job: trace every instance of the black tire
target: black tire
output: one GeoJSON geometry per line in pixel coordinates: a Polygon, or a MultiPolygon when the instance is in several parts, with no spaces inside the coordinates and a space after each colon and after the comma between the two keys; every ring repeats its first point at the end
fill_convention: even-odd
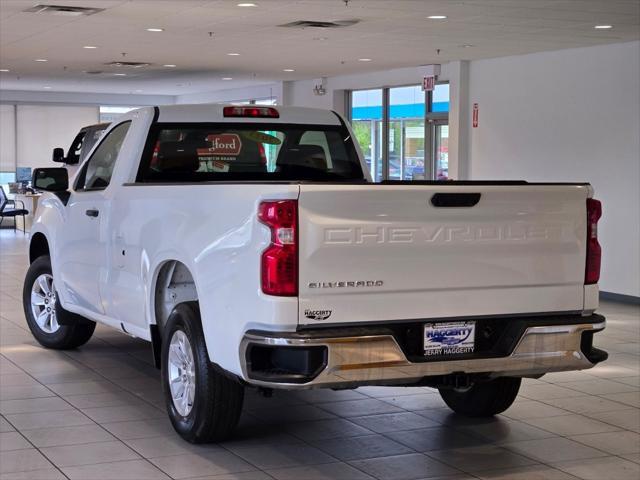
{"type": "Polygon", "coordinates": [[[244,388],[239,382],[220,368],[210,362],[202,330],[198,302],[186,302],[176,306],[171,313],[163,330],[161,367],[163,388],[167,410],[173,427],[182,438],[192,443],[206,443],[220,441],[228,437],[236,427],[241,414],[244,397],[244,388]],[[182,415],[174,403],[170,386],[170,371],[171,367],[169,363],[170,343],[176,332],[182,332],[190,343],[194,366],[193,373],[195,393],[192,404],[188,403],[190,411],[182,415]]]}
{"type": "Polygon", "coordinates": [[[55,313],[55,317],[60,324],[56,330],[48,332],[39,325],[34,314],[31,302],[32,290],[38,278],[43,275],[52,276],[51,259],[48,255],[39,257],[30,265],[25,278],[23,289],[23,307],[27,323],[35,339],[45,348],[64,350],[73,349],[85,344],[91,338],[96,326],[95,322],[91,321],[64,309],[57,300],[57,293],[52,283],[53,299],[48,299],[47,308],[52,308],[55,313]]]}
{"type": "Polygon", "coordinates": [[[515,377],[499,377],[492,380],[475,384],[469,389],[465,391],[461,391],[443,388],[439,389],[440,394],[445,403],[455,412],[470,417],[488,417],[496,415],[508,409],[517,397],[521,383],[521,378],[515,377]]]}

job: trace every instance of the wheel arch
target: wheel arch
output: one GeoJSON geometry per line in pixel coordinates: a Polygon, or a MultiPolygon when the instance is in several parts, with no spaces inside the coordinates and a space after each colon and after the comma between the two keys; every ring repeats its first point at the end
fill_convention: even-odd
{"type": "Polygon", "coordinates": [[[175,259],[166,259],[158,264],[153,277],[152,287],[150,291],[150,331],[156,368],[160,366],[161,348],[163,337],[163,330],[170,313],[176,305],[186,302],[199,300],[196,284],[191,270],[186,263],[175,259]]]}
{"type": "Polygon", "coordinates": [[[32,236],[29,247],[29,264],[33,263],[38,257],[45,255],[50,255],[51,252],[48,240],[44,234],[40,232],[35,232],[32,236]]]}

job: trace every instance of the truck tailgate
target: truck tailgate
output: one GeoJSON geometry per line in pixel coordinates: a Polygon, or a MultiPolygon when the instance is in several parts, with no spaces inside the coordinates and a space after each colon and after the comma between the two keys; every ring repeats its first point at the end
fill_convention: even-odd
{"type": "Polygon", "coordinates": [[[493,185],[480,182],[476,184],[420,185],[301,185],[299,201],[299,324],[306,325],[519,314],[583,310],[586,243],[586,200],[592,191],[588,185],[493,185]]]}

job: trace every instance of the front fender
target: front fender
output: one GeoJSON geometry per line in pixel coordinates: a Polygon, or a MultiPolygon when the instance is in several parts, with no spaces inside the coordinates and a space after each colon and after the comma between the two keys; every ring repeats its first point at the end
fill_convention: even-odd
{"type": "MultiPolygon", "coordinates": [[[[67,219],[67,212],[65,206],[58,197],[51,193],[45,192],[39,201],[37,210],[32,225],[30,235],[33,240],[35,234],[40,233],[46,238],[49,248],[54,280],[57,281],[57,275],[59,260],[58,250],[59,232],[63,229],[67,219]]],[[[64,308],[66,301],[63,289],[57,293],[64,308]]]]}

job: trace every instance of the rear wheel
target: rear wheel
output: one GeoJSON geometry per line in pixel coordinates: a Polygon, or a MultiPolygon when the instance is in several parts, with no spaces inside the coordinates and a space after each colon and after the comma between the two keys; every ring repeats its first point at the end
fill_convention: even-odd
{"type": "Polygon", "coordinates": [[[45,347],[55,349],[73,349],[85,344],[91,337],[95,329],[95,323],[80,316],[67,311],[60,305],[54,282],[49,256],[41,256],[32,263],[27,272],[23,288],[23,307],[28,326],[36,340],[45,347]]]}
{"type": "Polygon", "coordinates": [[[167,410],[174,429],[186,440],[193,443],[205,443],[223,440],[231,434],[239,421],[244,397],[244,389],[241,384],[216,366],[210,363],[201,326],[200,314],[197,302],[186,302],[176,306],[170,315],[163,330],[162,353],[162,380],[167,410]]]}
{"type": "Polygon", "coordinates": [[[471,388],[463,390],[441,388],[439,391],[442,398],[445,402],[454,412],[471,417],[486,417],[495,415],[501,413],[509,408],[517,397],[521,382],[521,378],[513,377],[499,377],[489,381],[474,384],[471,388]]]}

